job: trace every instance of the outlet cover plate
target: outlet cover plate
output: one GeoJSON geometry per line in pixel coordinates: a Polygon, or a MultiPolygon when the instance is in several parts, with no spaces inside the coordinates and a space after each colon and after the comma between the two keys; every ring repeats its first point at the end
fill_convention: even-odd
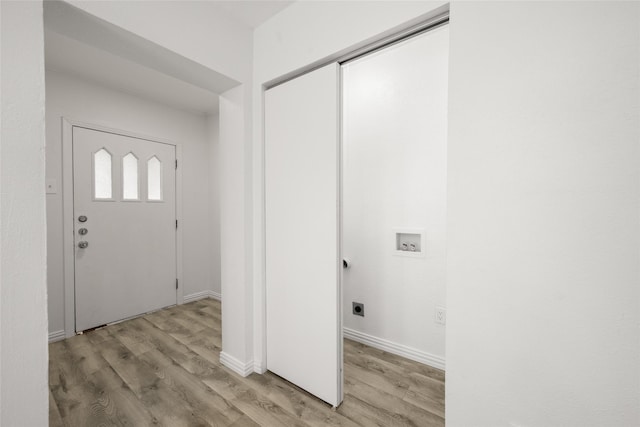
{"type": "Polygon", "coordinates": [[[446,325],[446,310],[445,308],[440,306],[436,306],[435,311],[435,321],[437,324],[446,325]]]}

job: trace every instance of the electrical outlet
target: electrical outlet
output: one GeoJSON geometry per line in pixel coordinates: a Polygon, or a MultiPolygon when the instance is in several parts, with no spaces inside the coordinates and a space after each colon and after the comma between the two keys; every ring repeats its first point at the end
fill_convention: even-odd
{"type": "Polygon", "coordinates": [[[446,323],[446,310],[444,307],[436,306],[435,311],[435,322],[438,324],[445,325],[446,323]]]}
{"type": "Polygon", "coordinates": [[[355,315],[364,317],[364,303],[352,302],[352,313],[355,315]]]}

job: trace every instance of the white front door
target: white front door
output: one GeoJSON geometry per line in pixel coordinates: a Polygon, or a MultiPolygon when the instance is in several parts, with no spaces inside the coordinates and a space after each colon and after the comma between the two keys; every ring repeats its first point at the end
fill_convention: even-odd
{"type": "Polygon", "coordinates": [[[268,90],[265,95],[265,187],[267,368],[332,405],[337,407],[342,400],[342,346],[339,237],[339,96],[339,65],[331,64],[268,90]]]}
{"type": "Polygon", "coordinates": [[[75,240],[75,297],[76,331],[81,331],[164,307],[176,304],[176,189],[175,172],[176,146],[74,126],[73,131],[74,232],[75,240]]]}

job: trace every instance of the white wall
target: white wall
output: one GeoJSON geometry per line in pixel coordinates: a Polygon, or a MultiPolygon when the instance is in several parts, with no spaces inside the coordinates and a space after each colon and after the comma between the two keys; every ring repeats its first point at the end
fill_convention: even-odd
{"type": "Polygon", "coordinates": [[[451,11],[450,108],[448,219],[447,425],[457,426],[640,426],[640,232],[639,228],[640,200],[640,3],[626,2],[453,2],[451,11]]]}
{"type": "Polygon", "coordinates": [[[42,2],[16,2],[2,1],[0,5],[1,24],[0,73],[1,108],[0,113],[0,356],[0,426],[43,426],[48,424],[48,393],[47,370],[48,362],[46,296],[46,233],[44,188],[45,180],[44,141],[44,74],[42,2]]]}
{"type": "MultiPolygon", "coordinates": [[[[250,282],[251,272],[246,271],[247,253],[251,248],[251,235],[244,227],[248,220],[248,213],[235,211],[234,206],[245,206],[247,197],[251,197],[251,191],[247,187],[251,182],[241,165],[246,164],[246,156],[250,153],[242,142],[242,130],[245,126],[246,119],[246,92],[242,86],[229,91],[220,98],[220,188],[221,210],[220,215],[221,231],[221,275],[223,302],[222,307],[222,321],[223,325],[222,338],[224,347],[221,361],[235,359],[238,365],[248,365],[252,363],[252,315],[251,311],[252,297],[247,286],[250,282]]],[[[244,366],[240,371],[245,372],[244,366]]]]}
{"type": "Polygon", "coordinates": [[[445,2],[399,1],[358,1],[330,2],[313,1],[294,3],[254,30],[253,95],[253,127],[255,135],[253,149],[253,251],[254,339],[253,346],[256,372],[262,372],[265,367],[264,312],[264,221],[263,208],[264,204],[263,183],[263,111],[262,106],[263,84],[328,58],[334,58],[364,44],[379,35],[392,33],[411,22],[416,23],[443,6],[445,2]]]}
{"type": "Polygon", "coordinates": [[[446,265],[446,171],[448,51],[449,31],[445,26],[346,64],[343,68],[343,254],[353,264],[343,273],[344,317],[345,334],[368,341],[378,338],[388,340],[395,351],[406,354],[403,346],[411,347],[413,357],[440,368],[444,367],[445,345],[445,327],[435,322],[435,306],[446,307],[445,269],[446,265]],[[426,245],[421,249],[424,256],[415,257],[410,253],[397,254],[395,232],[398,228],[423,230],[426,245]],[[352,301],[365,303],[365,317],[357,316],[352,313],[352,301]],[[364,335],[352,334],[349,328],[364,335]]]}
{"type": "Polygon", "coordinates": [[[183,181],[182,190],[183,270],[182,284],[184,297],[207,290],[220,293],[220,270],[216,260],[219,244],[216,223],[219,207],[217,197],[217,163],[213,157],[217,147],[216,128],[208,126],[207,116],[183,111],[110,89],[51,70],[46,70],[47,178],[56,180],[58,193],[47,195],[48,252],[49,332],[53,333],[64,330],[64,292],[62,223],[63,217],[61,117],[173,141],[182,146],[182,169],[183,181]]]}
{"type": "Polygon", "coordinates": [[[252,39],[252,32],[250,28],[237,21],[213,2],[193,1],[131,1],[107,2],[80,0],[69,0],[67,2],[95,16],[118,26],[242,83],[250,80],[252,59],[251,51],[252,39]]]}
{"type": "Polygon", "coordinates": [[[221,279],[220,275],[221,267],[220,236],[220,137],[219,114],[211,114],[206,117],[207,123],[207,137],[209,141],[209,157],[208,164],[210,179],[210,183],[209,188],[210,192],[209,199],[210,204],[209,211],[211,215],[209,220],[211,224],[210,237],[212,243],[213,243],[210,262],[213,273],[213,291],[220,295],[221,293],[221,279]]]}

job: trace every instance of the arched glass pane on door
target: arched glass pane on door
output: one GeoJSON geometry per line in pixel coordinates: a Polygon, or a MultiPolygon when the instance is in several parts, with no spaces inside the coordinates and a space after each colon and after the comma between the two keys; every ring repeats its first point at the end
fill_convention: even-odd
{"type": "Polygon", "coordinates": [[[122,161],[123,185],[123,200],[138,200],[139,198],[138,192],[139,188],[138,181],[138,158],[133,153],[129,153],[124,156],[122,161]]]}
{"type": "Polygon", "coordinates": [[[153,201],[162,201],[162,166],[160,160],[155,156],[154,156],[147,161],[148,186],[147,199],[153,201]]]}
{"type": "Polygon", "coordinates": [[[102,148],[94,154],[93,164],[94,168],[94,199],[112,199],[112,156],[106,149],[102,148]]]}

